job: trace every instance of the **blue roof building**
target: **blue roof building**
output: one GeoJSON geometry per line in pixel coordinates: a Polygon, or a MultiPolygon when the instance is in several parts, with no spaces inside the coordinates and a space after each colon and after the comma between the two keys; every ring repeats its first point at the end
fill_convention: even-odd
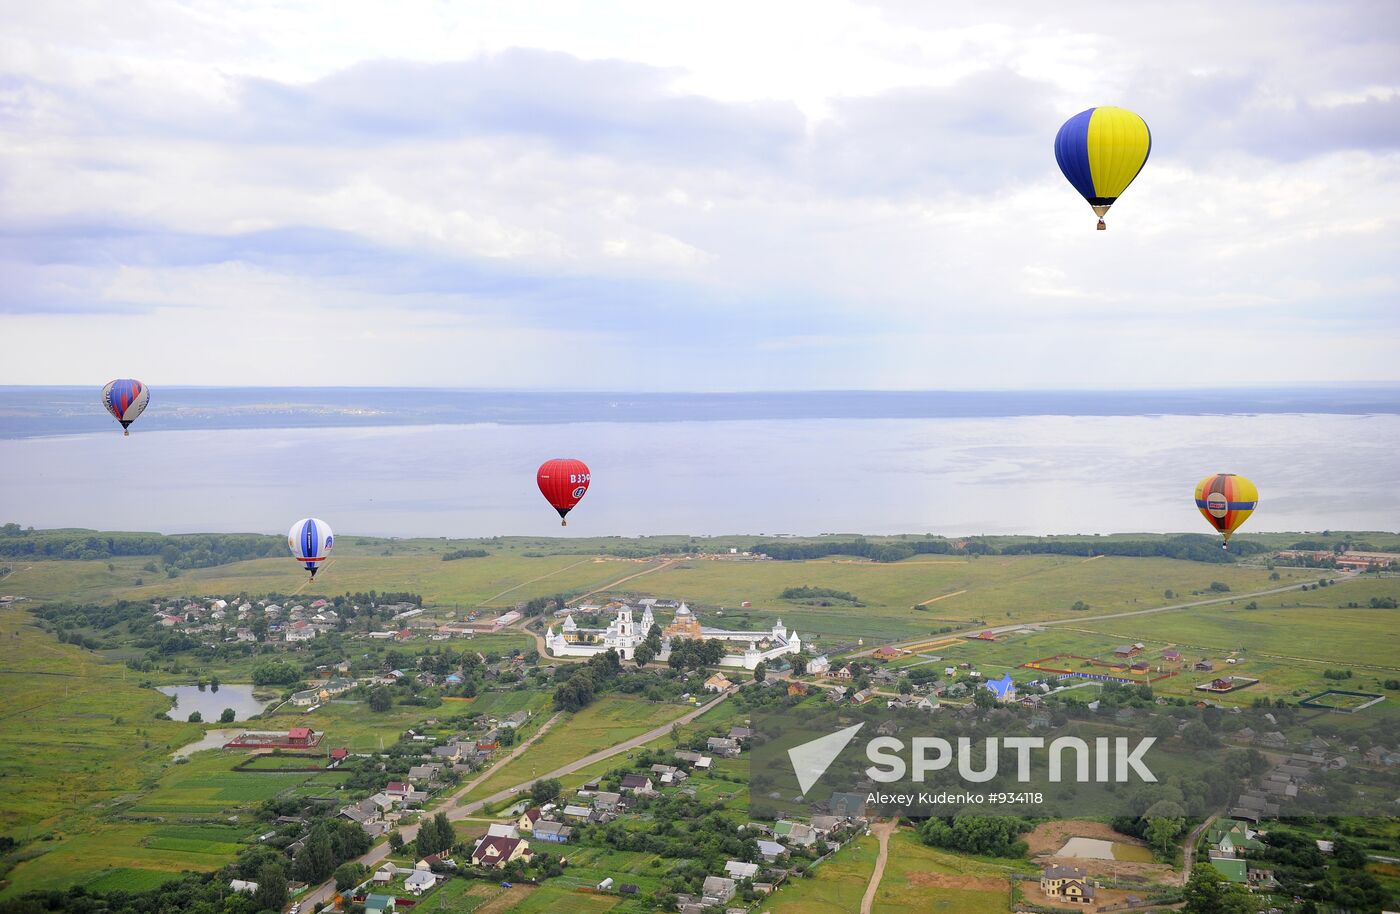
{"type": "Polygon", "coordinates": [[[1011,701],[1016,699],[1016,686],[1010,674],[1006,673],[1000,680],[989,680],[984,685],[993,692],[999,702],[1011,701]]]}

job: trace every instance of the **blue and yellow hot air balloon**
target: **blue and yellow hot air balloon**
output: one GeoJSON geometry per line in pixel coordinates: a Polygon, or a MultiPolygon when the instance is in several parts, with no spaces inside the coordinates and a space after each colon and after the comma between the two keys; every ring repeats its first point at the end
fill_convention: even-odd
{"type": "Polygon", "coordinates": [[[1067,180],[1089,203],[1099,218],[1097,229],[1107,229],[1103,217],[1113,203],[1127,188],[1142,169],[1150,153],[1151,139],[1149,128],[1139,115],[1122,108],[1104,106],[1089,109],[1072,117],[1060,128],[1055,141],[1056,160],[1067,180]]]}

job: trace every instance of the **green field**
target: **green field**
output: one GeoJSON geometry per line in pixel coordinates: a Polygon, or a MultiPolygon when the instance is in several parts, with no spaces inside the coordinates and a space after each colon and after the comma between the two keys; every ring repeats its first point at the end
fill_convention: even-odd
{"type": "Polygon", "coordinates": [[[200,736],[200,726],[154,719],[169,707],[169,699],[153,690],[141,688],[124,667],[100,662],[92,653],[61,643],[32,624],[30,614],[16,607],[0,609],[0,689],[4,692],[0,720],[0,832],[18,838],[41,832],[72,810],[97,808],[142,787],[157,772],[172,750],[200,736]]]}
{"type": "Polygon", "coordinates": [[[910,830],[902,829],[891,835],[886,869],[875,899],[873,914],[888,914],[916,910],[954,914],[991,914],[1009,910],[1009,868],[924,846],[910,830]]]}
{"type": "Polygon", "coordinates": [[[655,703],[631,696],[607,694],[586,708],[562,719],[521,757],[503,766],[467,795],[467,799],[479,799],[509,786],[526,781],[673,720],[686,712],[688,706],[675,703],[655,703]]]}
{"type": "Polygon", "coordinates": [[[764,902],[763,909],[774,914],[847,914],[858,911],[875,865],[878,849],[877,841],[871,837],[862,837],[852,842],[833,856],[816,867],[807,878],[794,878],[787,881],[764,902]]]}

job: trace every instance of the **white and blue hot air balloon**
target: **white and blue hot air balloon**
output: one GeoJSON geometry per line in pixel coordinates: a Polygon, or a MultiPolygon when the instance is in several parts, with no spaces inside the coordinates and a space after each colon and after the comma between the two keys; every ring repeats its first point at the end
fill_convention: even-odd
{"type": "Polygon", "coordinates": [[[333,546],[333,532],[327,523],[317,518],[309,517],[297,521],[291,527],[288,533],[288,545],[295,560],[303,564],[313,579],[320,565],[328,558],[333,546]]]}

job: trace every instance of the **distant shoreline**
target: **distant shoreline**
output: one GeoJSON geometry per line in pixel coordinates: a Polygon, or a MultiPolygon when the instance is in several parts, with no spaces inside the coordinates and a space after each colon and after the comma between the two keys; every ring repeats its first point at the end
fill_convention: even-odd
{"type": "MultiPolygon", "coordinates": [[[[154,386],[150,408],[134,428],[134,433],[255,429],[358,428],[488,425],[557,425],[581,423],[662,423],[738,421],[999,419],[1047,416],[1118,417],[1273,415],[1400,415],[1400,385],[1372,384],[1359,386],[1135,391],[829,391],[751,393],[666,393],[354,388],[207,388],[154,386]]],[[[0,439],[64,436],[111,430],[112,423],[99,403],[97,387],[0,386],[0,439]]]]}

